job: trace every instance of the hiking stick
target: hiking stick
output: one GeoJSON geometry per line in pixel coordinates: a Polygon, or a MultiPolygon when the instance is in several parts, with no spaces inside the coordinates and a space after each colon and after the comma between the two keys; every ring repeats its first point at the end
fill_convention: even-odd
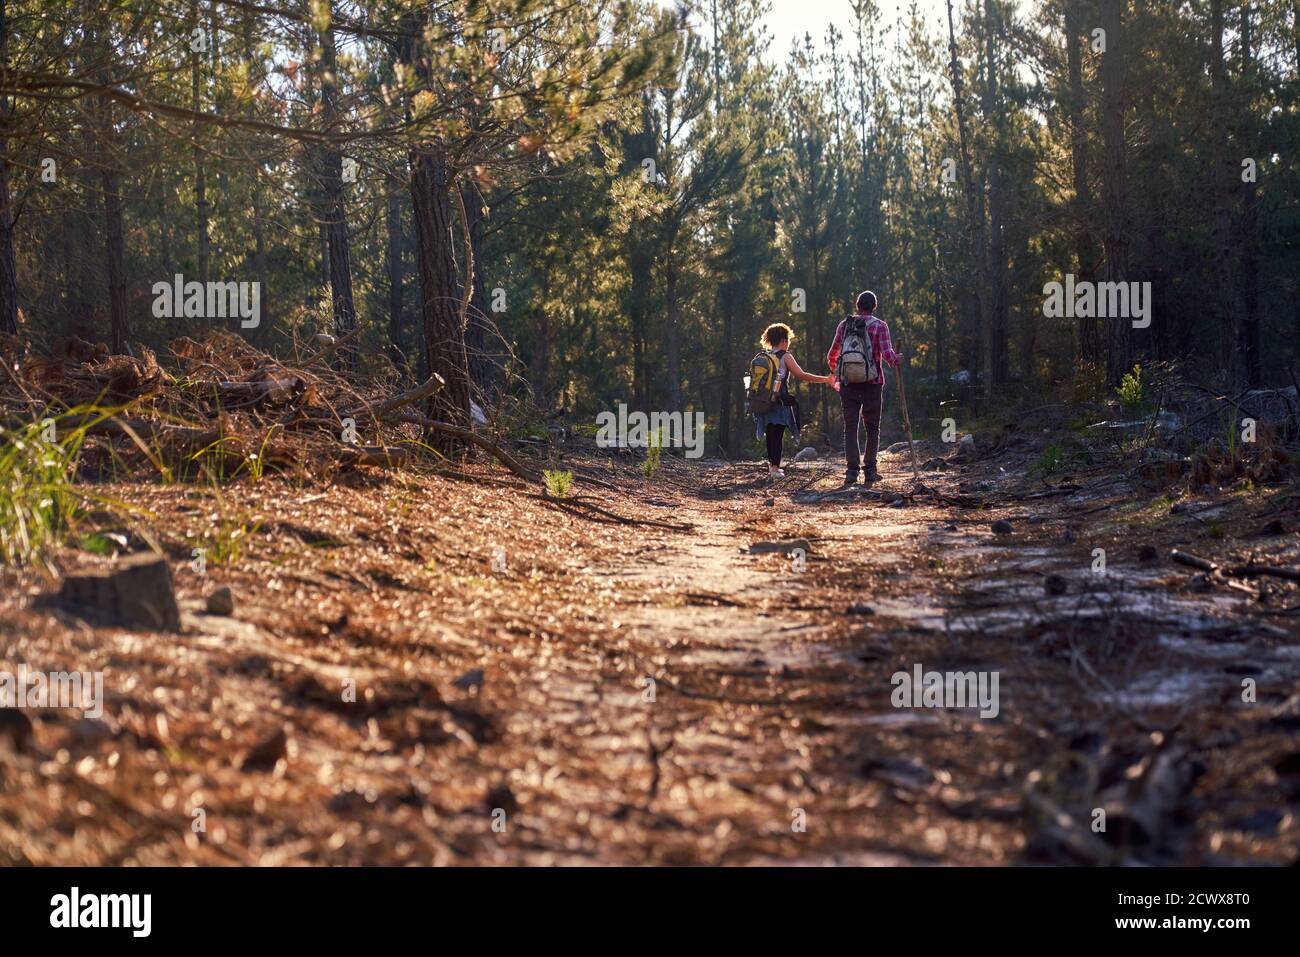
{"type": "Polygon", "coordinates": [[[900,406],[908,439],[909,449],[914,475],[914,482],[917,486],[921,485],[916,459],[912,431],[903,383],[900,364],[895,367],[895,375],[900,401],[900,406]]]}

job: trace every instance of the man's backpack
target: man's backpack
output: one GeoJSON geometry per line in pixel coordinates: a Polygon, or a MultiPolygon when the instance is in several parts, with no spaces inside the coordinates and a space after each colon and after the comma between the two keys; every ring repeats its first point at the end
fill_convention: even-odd
{"type": "Polygon", "coordinates": [[[777,392],[780,386],[779,361],[775,353],[771,351],[762,351],[755,355],[750,364],[749,375],[750,382],[746,394],[749,411],[756,415],[763,415],[770,411],[777,403],[777,392]]]}
{"type": "Polygon", "coordinates": [[[867,321],[859,316],[850,316],[846,318],[838,369],[840,381],[845,384],[859,384],[878,380],[880,376],[879,364],[874,360],[872,343],[867,333],[867,321]]]}

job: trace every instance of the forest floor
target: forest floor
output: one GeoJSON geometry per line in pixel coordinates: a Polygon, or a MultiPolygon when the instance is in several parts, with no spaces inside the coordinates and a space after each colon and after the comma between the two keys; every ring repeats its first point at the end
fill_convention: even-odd
{"type": "MultiPolygon", "coordinates": [[[[1146,490],[1113,462],[1046,479],[1026,477],[1036,449],[1011,445],[924,475],[917,491],[906,454],[882,454],[883,483],[839,492],[839,461],[789,464],[786,479],[769,483],[760,464],[670,459],[648,480],[632,458],[572,450],[578,497],[557,503],[479,463],[453,477],[358,470],[326,483],[267,478],[222,487],[116,483],[98,490],[140,509],[172,564],[184,618],[179,634],[101,627],[37,601],[55,585],[36,571],[0,570],[0,660],[4,666],[104,672],[105,708],[99,719],[52,708],[34,713],[29,736],[0,734],[0,859],[29,864],[745,864],[1294,863],[1300,843],[1300,587],[1283,579],[1230,580],[1171,563],[1171,546],[1213,560],[1300,565],[1295,488],[1188,493],[1146,490]],[[895,707],[893,674],[915,669],[998,675],[997,716],[981,717],[980,708],[895,707]],[[206,614],[203,599],[221,585],[234,589],[234,615],[206,614]],[[189,560],[198,546],[210,557],[201,575],[189,560]]],[[[110,559],[69,548],[58,558],[62,572],[107,566],[110,559]]]]}

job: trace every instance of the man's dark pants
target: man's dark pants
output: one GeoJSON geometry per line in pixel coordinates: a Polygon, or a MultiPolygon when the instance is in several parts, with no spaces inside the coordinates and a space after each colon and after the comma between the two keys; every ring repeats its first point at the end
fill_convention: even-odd
{"type": "Polygon", "coordinates": [[[846,463],[846,479],[857,480],[860,464],[868,475],[875,472],[879,442],[883,389],[883,383],[842,384],[840,392],[844,424],[844,444],[846,463]],[[867,435],[866,447],[860,451],[858,441],[858,424],[860,420],[866,423],[867,435]]]}

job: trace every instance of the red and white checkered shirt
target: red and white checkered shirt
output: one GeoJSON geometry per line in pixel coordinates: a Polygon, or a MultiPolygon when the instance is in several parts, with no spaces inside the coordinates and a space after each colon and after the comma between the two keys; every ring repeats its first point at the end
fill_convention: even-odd
{"type": "MultiPolygon", "coordinates": [[[[859,314],[867,323],[867,333],[873,349],[873,359],[881,365],[882,374],[880,378],[869,380],[867,384],[883,384],[883,363],[887,363],[892,367],[897,367],[901,359],[893,349],[888,328],[882,319],[865,314],[859,314]]],[[[831,373],[835,374],[842,347],[847,318],[839,323],[827,360],[831,373]]]]}

